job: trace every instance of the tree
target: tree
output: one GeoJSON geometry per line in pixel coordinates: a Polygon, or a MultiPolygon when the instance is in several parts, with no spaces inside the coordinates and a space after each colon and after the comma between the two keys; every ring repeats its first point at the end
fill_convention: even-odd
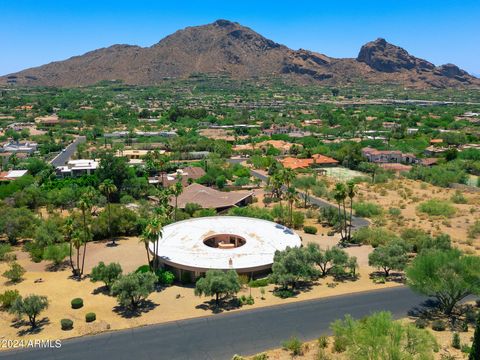
{"type": "MultiPolygon", "coordinates": [[[[158,252],[159,242],[163,232],[162,218],[159,215],[149,220],[143,232],[142,237],[142,242],[145,244],[147,252],[149,251],[149,244],[152,243],[154,244],[153,264],[152,265],[153,269],[158,269],[158,252]]],[[[148,259],[149,257],[148,253],[147,255],[148,259]]]]}
{"type": "Polygon", "coordinates": [[[474,334],[473,341],[469,356],[469,360],[476,360],[480,359],[480,316],[478,316],[476,323],[475,331],[474,334]]]}
{"type": "Polygon", "coordinates": [[[338,216],[340,220],[339,227],[342,242],[346,240],[347,234],[347,221],[346,212],[345,201],[347,197],[347,189],[344,183],[336,183],[334,193],[334,198],[337,204],[338,210],[338,216]]]}
{"type": "Polygon", "coordinates": [[[211,296],[215,295],[215,300],[217,307],[219,303],[219,297],[222,293],[226,297],[237,293],[241,290],[241,286],[238,275],[233,269],[226,272],[219,270],[208,270],[203,278],[197,280],[195,288],[195,295],[200,296],[204,295],[207,296],[211,296]]]}
{"type": "Polygon", "coordinates": [[[348,197],[350,200],[349,221],[348,228],[346,229],[347,233],[347,242],[350,242],[351,238],[352,224],[353,202],[353,198],[355,197],[356,193],[356,186],[354,182],[352,181],[348,181],[347,184],[346,189],[346,193],[348,197]]]}
{"type": "MultiPolygon", "coordinates": [[[[84,271],[84,265],[86,253],[87,244],[91,236],[89,228],[87,222],[87,212],[91,212],[92,203],[91,202],[91,198],[88,194],[84,194],[77,204],[78,208],[81,210],[83,222],[82,235],[83,233],[83,244],[82,265],[78,274],[79,280],[82,276],[84,271]]],[[[78,249],[77,252],[78,255],[78,249]]]]}
{"type": "Polygon", "coordinates": [[[311,243],[307,245],[306,250],[310,258],[314,263],[320,267],[321,275],[324,276],[328,275],[332,271],[337,274],[341,274],[344,270],[348,263],[349,257],[347,253],[343,250],[338,247],[333,247],[328,249],[324,251],[316,244],[311,243]]]}
{"type": "Polygon", "coordinates": [[[309,280],[317,274],[312,258],[306,248],[293,247],[293,248],[288,247],[283,251],[276,250],[274,257],[274,261],[272,267],[272,280],[277,284],[281,285],[283,289],[288,289],[289,285],[294,289],[298,281],[303,280],[309,280]]]}
{"type": "Polygon", "coordinates": [[[26,271],[25,270],[21,265],[16,262],[12,262],[9,269],[4,272],[3,275],[4,276],[10,280],[10,282],[14,283],[18,283],[22,281],[22,278],[26,271]]]}
{"type": "Polygon", "coordinates": [[[36,327],[36,319],[39,314],[44,310],[48,308],[48,300],[46,296],[30,295],[24,298],[20,296],[16,299],[8,311],[21,317],[25,315],[28,316],[32,329],[36,327]]]}
{"type": "MultiPolygon", "coordinates": [[[[108,222],[108,234],[110,238],[111,236],[111,195],[115,193],[117,190],[117,188],[111,179],[105,179],[99,186],[99,190],[106,196],[107,200],[108,222]]],[[[112,238],[112,245],[116,245],[115,240],[115,238],[112,238]]]]}
{"type": "Polygon", "coordinates": [[[172,185],[172,194],[174,195],[175,199],[174,219],[176,222],[177,220],[178,200],[178,198],[181,194],[183,191],[183,186],[181,182],[179,181],[177,181],[173,187],[172,185]]]}
{"type": "Polygon", "coordinates": [[[400,271],[404,270],[408,262],[408,256],[405,244],[401,243],[397,241],[393,241],[383,245],[381,245],[374,249],[369,255],[369,265],[372,266],[383,269],[386,277],[390,276],[390,271],[393,270],[400,271]]]}
{"type": "Polygon", "coordinates": [[[59,266],[68,255],[69,253],[69,248],[68,244],[64,243],[60,244],[54,244],[48,245],[45,249],[43,253],[43,259],[52,261],[54,265],[55,266],[59,266]]]}
{"type": "Polygon", "coordinates": [[[116,296],[118,301],[121,306],[128,307],[134,310],[154,291],[154,286],[157,279],[156,275],[150,272],[144,273],[131,273],[119,277],[119,279],[114,282],[111,288],[112,295],[116,296]]]}
{"type": "Polygon", "coordinates": [[[457,303],[469,295],[480,295],[480,258],[472,255],[463,255],[458,249],[448,250],[449,251],[434,250],[423,252],[416,257],[410,266],[406,269],[407,280],[407,284],[415,291],[424,295],[435,297],[438,301],[442,310],[449,316],[457,303]]]}
{"type": "Polygon", "coordinates": [[[0,233],[5,234],[10,244],[15,245],[19,238],[29,238],[33,236],[35,227],[38,221],[32,212],[26,208],[14,208],[6,206],[0,210],[0,233]]]}
{"type": "Polygon", "coordinates": [[[379,312],[359,320],[354,320],[350,315],[346,315],[344,320],[337,320],[331,326],[334,333],[334,340],[335,344],[342,344],[343,348],[342,350],[346,351],[346,358],[353,360],[378,359],[433,359],[433,353],[438,350],[438,346],[432,334],[424,329],[418,329],[412,324],[407,324],[393,320],[392,315],[388,312],[379,312]]]}
{"type": "Polygon", "coordinates": [[[289,226],[293,226],[293,205],[297,195],[297,191],[293,187],[289,187],[287,190],[286,195],[286,199],[289,205],[289,226]]]}
{"type": "Polygon", "coordinates": [[[120,277],[122,273],[122,269],[119,263],[111,263],[106,266],[104,262],[100,262],[99,264],[92,269],[90,276],[92,282],[100,281],[104,282],[107,289],[110,289],[113,283],[120,277]]]}

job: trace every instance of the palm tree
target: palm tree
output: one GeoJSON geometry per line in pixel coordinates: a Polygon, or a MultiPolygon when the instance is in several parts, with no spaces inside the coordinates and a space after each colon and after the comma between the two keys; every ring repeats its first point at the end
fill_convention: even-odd
{"type": "MultiPolygon", "coordinates": [[[[149,221],[144,230],[144,236],[146,240],[147,238],[149,242],[143,241],[148,246],[150,242],[154,243],[154,249],[153,268],[154,270],[158,268],[158,251],[159,241],[162,236],[163,228],[162,221],[161,217],[157,216],[149,221]]],[[[147,250],[148,252],[148,247],[147,250]]],[[[148,258],[149,260],[149,255],[148,258]]]]}
{"type": "Polygon", "coordinates": [[[342,240],[342,242],[345,238],[346,234],[347,233],[344,234],[344,228],[346,232],[346,221],[345,200],[347,196],[347,191],[344,183],[337,183],[335,187],[334,194],[334,198],[337,203],[338,207],[338,213],[340,225],[340,232],[342,240]],[[343,206],[343,216],[342,213],[342,204],[343,206]]]}
{"type": "Polygon", "coordinates": [[[174,195],[175,199],[175,205],[174,216],[174,220],[177,221],[177,216],[178,202],[178,198],[181,194],[183,191],[183,186],[181,182],[179,181],[177,181],[173,187],[172,185],[171,193],[174,195]]]}
{"type": "Polygon", "coordinates": [[[354,182],[352,181],[347,181],[346,193],[350,200],[350,207],[349,222],[347,240],[349,243],[351,239],[352,222],[353,204],[353,198],[355,197],[356,193],[356,186],[354,182]]]}
{"type": "MultiPolygon", "coordinates": [[[[111,195],[117,191],[117,188],[111,179],[107,179],[99,185],[99,190],[106,196],[107,200],[107,204],[108,224],[108,236],[111,237],[111,195]]],[[[115,238],[112,238],[112,245],[116,245],[115,240],[115,238]]]]}
{"type": "Polygon", "coordinates": [[[292,226],[293,226],[293,204],[297,195],[297,191],[293,187],[289,187],[287,190],[286,194],[286,198],[288,202],[289,206],[289,225],[292,226]]]}
{"type": "Polygon", "coordinates": [[[290,188],[291,184],[295,179],[296,178],[296,174],[295,171],[289,168],[284,168],[280,170],[281,177],[287,189],[290,188]]]}
{"type": "Polygon", "coordinates": [[[73,275],[77,274],[76,273],[76,272],[73,261],[73,243],[72,239],[73,239],[74,228],[73,223],[74,225],[73,219],[69,216],[66,220],[63,228],[65,240],[69,242],[69,255],[70,267],[71,265],[73,275]]]}
{"type": "Polygon", "coordinates": [[[83,235],[83,242],[84,248],[83,252],[82,265],[79,275],[80,279],[83,274],[84,268],[84,264],[86,253],[87,244],[90,236],[89,229],[87,223],[87,211],[91,211],[91,209],[92,205],[89,197],[87,196],[82,196],[78,203],[78,208],[81,210],[83,222],[83,227],[82,231],[83,235]]]}
{"type": "Polygon", "coordinates": [[[80,260],[80,249],[81,247],[84,243],[84,235],[81,230],[75,230],[72,234],[71,242],[71,246],[75,247],[76,253],[76,267],[73,266],[73,262],[72,261],[73,275],[78,278],[76,279],[79,280],[81,279],[80,260]]]}

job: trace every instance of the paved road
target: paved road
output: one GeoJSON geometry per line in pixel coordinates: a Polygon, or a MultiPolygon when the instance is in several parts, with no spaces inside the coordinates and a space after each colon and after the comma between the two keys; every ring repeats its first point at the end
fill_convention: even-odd
{"type": "MultiPolygon", "coordinates": [[[[369,221],[363,218],[354,216],[352,219],[352,229],[355,230],[369,225],[369,221]]],[[[328,207],[333,207],[336,206],[322,199],[317,198],[309,195],[309,202],[321,208],[328,207]]],[[[257,171],[250,169],[251,175],[261,180],[266,182],[269,177],[257,171]]],[[[304,196],[304,192],[298,191],[298,194],[302,197],[304,196]]],[[[283,190],[286,190],[285,186],[283,190]]]]}
{"type": "Polygon", "coordinates": [[[5,353],[0,352],[0,359],[30,360],[47,359],[83,360],[87,359],[116,360],[124,360],[162,359],[169,360],[230,359],[235,353],[248,355],[264,351],[270,348],[279,347],[282,341],[294,335],[304,340],[311,340],[329,331],[329,324],[349,313],[357,319],[378,310],[390,310],[396,318],[405,316],[410,309],[419,305],[425,299],[413,293],[406,287],[392,288],[315,300],[211,316],[114,332],[64,341],[60,349],[25,350],[5,353]]]}
{"type": "Polygon", "coordinates": [[[50,163],[52,166],[56,167],[65,165],[72,157],[75,153],[79,144],[83,143],[87,140],[85,136],[78,136],[77,138],[55,157],[50,163]]]}

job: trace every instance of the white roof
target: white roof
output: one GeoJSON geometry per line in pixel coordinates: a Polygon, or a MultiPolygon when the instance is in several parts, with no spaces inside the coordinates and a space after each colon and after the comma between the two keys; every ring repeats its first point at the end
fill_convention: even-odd
{"type": "Polygon", "coordinates": [[[18,178],[23,176],[29,171],[27,170],[10,170],[6,176],[8,178],[18,178]]]}
{"type": "MultiPolygon", "coordinates": [[[[158,244],[158,254],[163,261],[172,266],[192,270],[205,271],[209,269],[231,269],[242,270],[268,268],[273,262],[275,250],[283,250],[287,247],[301,247],[301,239],[295,232],[284,226],[268,221],[254,218],[227,216],[215,216],[189,219],[164,226],[163,235],[158,244]],[[236,235],[245,239],[246,243],[242,246],[230,249],[224,249],[209,247],[202,242],[206,239],[216,234],[223,234],[236,235]]],[[[154,254],[154,247],[151,243],[150,250],[154,254]]]]}

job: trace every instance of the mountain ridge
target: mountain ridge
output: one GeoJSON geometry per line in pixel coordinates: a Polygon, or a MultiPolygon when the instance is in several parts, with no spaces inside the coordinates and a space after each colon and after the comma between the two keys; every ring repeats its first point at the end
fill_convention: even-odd
{"type": "Polygon", "coordinates": [[[219,19],[211,24],[187,27],[176,31],[149,47],[141,47],[136,45],[118,44],[98,49],[60,61],[53,62],[0,77],[0,83],[7,84],[31,85],[69,87],[91,85],[103,80],[121,80],[128,84],[137,85],[155,85],[168,78],[187,78],[193,74],[202,73],[213,75],[225,74],[238,79],[267,78],[277,77],[297,83],[315,83],[329,85],[345,85],[360,81],[376,84],[389,83],[397,83],[406,87],[420,88],[433,87],[441,88],[452,87],[480,87],[480,80],[452,64],[438,66],[409,54],[405,49],[389,43],[381,37],[362,46],[357,58],[335,58],[305,49],[294,50],[267,38],[249,28],[228,20],[219,19]]]}

